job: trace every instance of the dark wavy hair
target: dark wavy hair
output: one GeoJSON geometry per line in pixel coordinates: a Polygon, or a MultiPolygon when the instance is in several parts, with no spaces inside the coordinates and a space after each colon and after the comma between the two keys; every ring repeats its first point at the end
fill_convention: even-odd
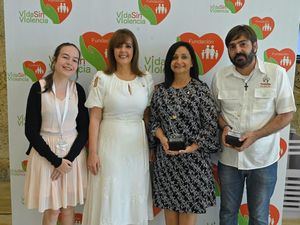
{"type": "Polygon", "coordinates": [[[227,47],[228,47],[231,41],[235,40],[241,37],[242,36],[246,37],[247,39],[251,41],[252,44],[256,42],[257,42],[257,36],[253,29],[250,26],[246,25],[238,25],[234,27],[233,27],[228,33],[225,39],[226,48],[227,47]]]}
{"type": "MultiPolygon", "coordinates": [[[[78,53],[79,53],[78,64],[79,66],[81,55],[79,48],[75,45],[76,44],[65,42],[67,43],[63,43],[56,47],[54,54],[52,58],[50,67],[51,69],[51,73],[49,74],[44,78],[46,82],[44,91],[41,93],[48,92],[52,91],[53,81],[53,76],[55,68],[55,64],[60,53],[62,48],[68,46],[72,46],[77,49],[78,53]]],[[[76,81],[78,78],[78,72],[79,68],[77,68],[76,75],[76,81]]]]}
{"type": "Polygon", "coordinates": [[[193,48],[189,43],[181,41],[174,43],[169,49],[166,56],[164,68],[165,79],[164,86],[167,88],[169,88],[172,84],[174,80],[174,73],[171,68],[171,63],[173,59],[173,57],[177,49],[182,46],[183,47],[184,47],[188,50],[191,57],[192,63],[193,66],[190,69],[190,76],[195,79],[198,80],[199,80],[198,74],[199,76],[199,70],[197,62],[196,55],[193,48]]]}
{"type": "Polygon", "coordinates": [[[108,47],[108,60],[109,62],[106,69],[103,71],[107,74],[111,74],[114,73],[117,69],[117,63],[114,54],[114,49],[120,46],[128,41],[128,39],[131,39],[133,44],[133,57],[131,63],[131,71],[136,75],[141,76],[145,74],[139,69],[138,65],[139,53],[139,49],[137,40],[133,32],[128,29],[120,29],[116,31],[115,31],[112,37],[109,42],[108,47]]]}

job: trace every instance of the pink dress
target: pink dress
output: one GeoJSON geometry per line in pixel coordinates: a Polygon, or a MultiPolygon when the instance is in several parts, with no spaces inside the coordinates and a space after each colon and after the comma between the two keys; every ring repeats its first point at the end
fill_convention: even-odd
{"type": "MultiPolygon", "coordinates": [[[[86,156],[86,151],[82,150],[72,163],[72,170],[53,182],[50,177],[54,168],[54,167],[46,158],[41,156],[34,148],[32,148],[29,155],[27,169],[25,178],[24,195],[25,205],[30,209],[37,208],[39,212],[43,212],[48,209],[52,209],[56,210],[70,206],[74,206],[84,203],[87,181],[86,156]]],[[[55,105],[55,95],[51,92],[46,92],[41,95],[41,110],[42,122],[40,134],[53,152],[60,157],[66,156],[77,135],[76,124],[76,117],[78,113],[78,96],[75,82],[69,82],[70,88],[70,98],[69,107],[65,121],[63,125],[63,138],[68,144],[68,149],[64,152],[58,152],[55,147],[59,137],[59,129],[55,105]]],[[[60,100],[58,99],[61,112],[64,108],[64,100],[60,100]]],[[[44,78],[38,82],[40,82],[41,87],[43,87],[45,83],[44,78]]]]}

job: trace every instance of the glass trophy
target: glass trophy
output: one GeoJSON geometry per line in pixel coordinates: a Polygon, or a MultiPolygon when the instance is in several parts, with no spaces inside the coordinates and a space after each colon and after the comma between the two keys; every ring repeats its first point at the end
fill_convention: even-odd
{"type": "Polygon", "coordinates": [[[183,135],[179,134],[174,134],[172,135],[168,138],[169,150],[173,150],[177,151],[180,150],[184,150],[185,148],[185,140],[183,135]]]}

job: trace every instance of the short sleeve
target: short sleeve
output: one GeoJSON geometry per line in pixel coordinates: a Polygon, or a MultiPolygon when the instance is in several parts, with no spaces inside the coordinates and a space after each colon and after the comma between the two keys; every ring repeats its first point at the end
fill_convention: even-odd
{"type": "Polygon", "coordinates": [[[151,74],[147,72],[146,71],[145,78],[147,84],[148,92],[148,99],[147,106],[150,106],[151,101],[153,93],[154,87],[153,79],[151,74]]]}
{"type": "Polygon", "coordinates": [[[288,76],[284,68],[278,66],[277,70],[277,74],[276,78],[278,81],[277,91],[276,106],[276,113],[279,114],[290,112],[295,112],[296,108],[294,98],[293,91],[290,84],[288,76]]]}
{"type": "Polygon", "coordinates": [[[217,85],[217,74],[214,74],[213,78],[212,79],[211,87],[211,91],[214,102],[218,112],[219,114],[221,111],[220,101],[218,99],[218,93],[219,93],[217,85]]]}
{"type": "Polygon", "coordinates": [[[85,103],[85,105],[87,108],[91,108],[96,107],[103,108],[104,106],[103,101],[104,103],[105,87],[105,75],[102,71],[98,71],[94,76],[93,80],[91,82],[89,93],[88,97],[85,103]]]}

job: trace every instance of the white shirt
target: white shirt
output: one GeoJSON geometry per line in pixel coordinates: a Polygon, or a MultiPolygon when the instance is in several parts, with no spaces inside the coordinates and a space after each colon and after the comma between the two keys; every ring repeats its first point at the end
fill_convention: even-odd
{"type": "MultiPolygon", "coordinates": [[[[219,111],[227,123],[236,131],[243,133],[260,129],[269,121],[278,114],[296,111],[296,107],[294,101],[293,92],[285,69],[275,64],[268,63],[264,62],[257,58],[257,62],[255,68],[249,76],[244,76],[237,72],[234,65],[224,68],[215,74],[212,84],[213,95],[219,111]],[[248,87],[245,87],[246,83],[248,87]]],[[[226,165],[246,170],[265,167],[274,163],[279,159],[280,145],[280,133],[276,132],[268,136],[258,139],[248,148],[241,152],[222,146],[223,150],[220,155],[220,162],[226,165]]]]}

